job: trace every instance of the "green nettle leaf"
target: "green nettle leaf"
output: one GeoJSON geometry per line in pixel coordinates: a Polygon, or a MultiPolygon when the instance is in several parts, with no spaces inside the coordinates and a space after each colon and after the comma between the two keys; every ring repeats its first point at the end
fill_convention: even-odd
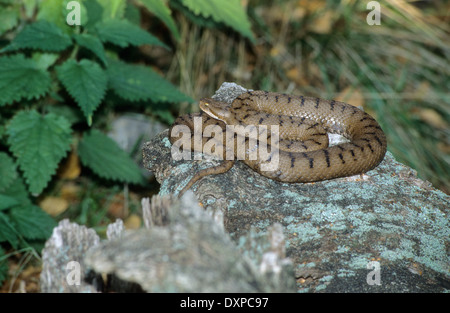
{"type": "Polygon", "coordinates": [[[87,29],[91,29],[96,23],[102,20],[103,11],[103,7],[96,1],[91,0],[84,3],[85,8],[86,6],[87,16],[87,20],[88,20],[85,26],[87,29]]]}
{"type": "Polygon", "coordinates": [[[139,168],[129,155],[118,146],[116,142],[98,130],[92,129],[89,133],[85,134],[78,147],[78,152],[81,162],[86,166],[90,168],[98,175],[104,178],[118,181],[138,184],[144,182],[139,168]]]}
{"type": "Polygon", "coordinates": [[[70,59],[60,66],[56,68],[57,76],[71,96],[75,99],[88,121],[89,126],[92,120],[92,115],[104,97],[107,85],[107,76],[105,72],[98,63],[85,59],[78,62],[72,59],[70,59]]]}
{"type": "Polygon", "coordinates": [[[92,35],[88,34],[74,34],[74,38],[78,45],[89,50],[95,54],[103,63],[103,64],[107,65],[106,57],[105,55],[105,51],[102,42],[96,37],[92,35]]]}
{"type": "Polygon", "coordinates": [[[13,159],[7,154],[3,152],[0,152],[0,191],[2,191],[9,187],[13,181],[17,178],[17,175],[16,166],[13,159]]]}
{"type": "Polygon", "coordinates": [[[14,198],[7,195],[0,194],[0,211],[3,210],[16,206],[20,204],[19,201],[14,198]]]}
{"type": "Polygon", "coordinates": [[[66,119],[51,113],[43,115],[33,110],[31,111],[21,111],[14,116],[7,127],[8,143],[13,154],[17,158],[17,162],[23,173],[31,193],[38,194],[46,187],[61,160],[70,148],[71,140],[71,130],[70,125],[66,119]]]}
{"type": "Polygon", "coordinates": [[[16,229],[27,239],[47,239],[51,235],[52,229],[57,225],[53,218],[46,213],[39,207],[34,205],[28,206],[22,206],[16,207],[11,209],[10,214],[11,219],[14,224],[16,229]]]}
{"type": "Polygon", "coordinates": [[[170,9],[165,1],[157,0],[138,0],[138,2],[145,6],[147,9],[164,22],[164,23],[169,29],[177,41],[180,40],[180,35],[173,19],[172,18],[170,9]]]}
{"type": "Polygon", "coordinates": [[[123,62],[110,59],[107,71],[109,79],[109,88],[113,90],[118,96],[126,100],[133,101],[146,100],[150,100],[154,102],[182,102],[184,101],[193,102],[193,100],[179,91],[175,86],[148,67],[137,65],[128,64],[123,62]]]}
{"type": "Polygon", "coordinates": [[[26,25],[22,31],[18,34],[10,44],[1,51],[2,52],[11,51],[28,48],[33,49],[37,49],[47,51],[54,51],[56,52],[61,51],[69,47],[72,43],[70,37],[62,32],[60,28],[54,24],[46,21],[39,21],[26,25]]]}
{"type": "Polygon", "coordinates": [[[18,245],[18,233],[14,226],[12,225],[11,221],[8,216],[2,212],[0,212],[0,242],[4,242],[5,241],[9,242],[14,249],[16,249],[18,245]]]}
{"type": "Polygon", "coordinates": [[[19,205],[29,205],[33,202],[29,199],[29,193],[23,181],[22,177],[18,176],[5,190],[2,190],[2,194],[4,194],[14,198],[21,204],[19,205]]]}
{"type": "Polygon", "coordinates": [[[2,21],[0,24],[0,35],[16,26],[19,20],[20,16],[20,11],[19,7],[13,6],[15,7],[2,7],[2,10],[0,10],[0,21],[2,21]]]}
{"type": "Polygon", "coordinates": [[[225,1],[221,0],[181,0],[182,3],[191,10],[194,14],[199,15],[199,14],[206,18],[210,17],[215,21],[224,23],[237,31],[251,40],[254,41],[253,34],[251,30],[251,25],[243,8],[240,3],[240,0],[229,0],[225,1]]]}
{"type": "Polygon", "coordinates": [[[119,46],[123,48],[130,46],[128,45],[138,46],[146,44],[162,46],[163,47],[170,50],[170,48],[154,36],[135,25],[131,23],[126,20],[121,20],[116,19],[112,20],[108,20],[97,24],[95,28],[100,39],[104,42],[109,42],[119,46]]]}
{"type": "Polygon", "coordinates": [[[49,73],[41,68],[39,63],[31,59],[26,59],[24,55],[18,53],[17,55],[0,57],[0,106],[7,104],[10,104],[23,98],[30,100],[34,98],[38,98],[44,95],[49,89],[51,85],[51,78],[49,73]]]}
{"type": "Polygon", "coordinates": [[[36,52],[32,54],[32,58],[37,64],[41,69],[46,70],[50,67],[55,64],[59,57],[59,54],[53,53],[46,53],[36,52]]]}

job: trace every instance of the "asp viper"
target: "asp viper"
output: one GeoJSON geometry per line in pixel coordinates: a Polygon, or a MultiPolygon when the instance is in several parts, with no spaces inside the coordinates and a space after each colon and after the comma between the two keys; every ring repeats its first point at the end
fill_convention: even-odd
{"type": "Polygon", "coordinates": [[[179,194],[180,196],[202,177],[226,172],[233,166],[237,156],[238,144],[248,144],[242,161],[254,170],[264,176],[281,182],[298,183],[312,182],[354,175],[366,172],[376,167],[383,160],[387,147],[386,136],[377,121],[365,112],[349,104],[338,101],[301,96],[296,96],[264,91],[249,91],[238,96],[231,104],[208,98],[200,99],[200,107],[203,112],[180,116],[170,128],[169,138],[174,147],[189,147],[194,151],[205,152],[205,147],[211,150],[211,154],[222,159],[223,163],[218,166],[199,171],[179,194]],[[273,125],[278,126],[279,136],[273,137],[274,130],[267,131],[264,140],[259,137],[252,142],[248,126],[252,127],[264,125],[266,130],[273,125]],[[328,147],[328,137],[326,133],[338,133],[351,141],[328,147]],[[249,156],[250,152],[263,143],[267,143],[270,153],[257,155],[256,159],[249,156]],[[273,161],[274,153],[278,153],[277,167],[270,170],[263,170],[263,165],[273,161]],[[226,137],[227,125],[246,126],[234,128],[234,135],[226,137]],[[201,131],[201,144],[194,142],[194,131],[201,131]],[[201,129],[195,129],[194,118],[201,122],[201,129]],[[227,151],[234,151],[234,156],[227,158],[227,151]],[[222,136],[216,137],[218,132],[222,132],[222,136]],[[213,127],[214,136],[210,132],[213,127]],[[275,145],[279,149],[272,149],[275,145]]]}

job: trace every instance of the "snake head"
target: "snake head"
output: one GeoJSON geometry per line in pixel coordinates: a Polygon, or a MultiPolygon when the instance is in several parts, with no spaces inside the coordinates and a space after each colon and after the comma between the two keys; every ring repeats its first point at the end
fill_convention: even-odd
{"type": "Polygon", "coordinates": [[[225,102],[220,101],[212,99],[213,98],[204,98],[200,100],[199,105],[200,109],[211,117],[222,121],[226,123],[229,118],[231,114],[231,105],[225,102]]]}

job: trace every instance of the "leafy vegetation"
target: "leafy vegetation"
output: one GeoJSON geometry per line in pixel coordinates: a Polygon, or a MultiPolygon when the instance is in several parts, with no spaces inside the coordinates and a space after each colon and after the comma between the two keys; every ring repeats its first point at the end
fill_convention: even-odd
{"type": "MultiPolygon", "coordinates": [[[[56,222],[38,206],[39,196],[45,193],[59,179],[55,174],[67,157],[69,152],[80,160],[88,175],[96,176],[105,182],[114,181],[126,184],[142,185],[146,183],[136,162],[111,139],[105,135],[105,115],[135,103],[130,107],[137,109],[148,106],[147,112],[158,117],[169,117],[170,103],[193,102],[192,98],[186,95],[152,68],[144,64],[133,64],[133,58],[126,57],[140,46],[145,45],[171,52],[170,43],[165,43],[160,32],[154,34],[141,28],[139,10],[152,14],[166,26],[174,43],[181,38],[167,1],[155,0],[82,0],[69,3],[67,0],[25,1],[1,0],[0,6],[0,130],[0,242],[4,249],[0,248],[0,283],[6,276],[5,260],[7,248],[18,249],[29,248],[48,238],[56,222]],[[156,104],[161,108],[154,112],[150,109],[156,104]]],[[[228,25],[245,36],[253,39],[248,20],[238,0],[229,1],[225,15],[221,13],[219,1],[201,0],[197,1],[179,0],[178,4],[184,6],[195,15],[209,17],[228,25]],[[240,18],[239,22],[229,18],[240,18]]],[[[88,208],[99,207],[90,202],[90,197],[81,202],[84,217],[88,208]]],[[[104,214],[98,214],[95,220],[99,222],[104,214]]]]}

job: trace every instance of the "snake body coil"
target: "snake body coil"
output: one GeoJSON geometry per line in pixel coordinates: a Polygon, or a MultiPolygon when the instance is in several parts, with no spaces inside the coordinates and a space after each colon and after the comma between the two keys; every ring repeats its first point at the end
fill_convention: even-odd
{"type": "MultiPolygon", "coordinates": [[[[195,117],[201,118],[203,131],[209,125],[219,127],[225,131],[226,125],[278,125],[280,130],[279,151],[279,160],[277,169],[270,171],[262,171],[261,165],[270,161],[271,155],[266,159],[251,160],[248,156],[242,161],[262,175],[278,181],[294,183],[303,182],[312,182],[359,174],[371,170],[381,162],[386,152],[387,144],[385,135],[377,121],[368,114],[353,106],[342,102],[301,96],[294,96],[262,91],[251,91],[240,95],[230,104],[211,99],[202,99],[199,104],[203,112],[179,117],[171,127],[169,137],[172,144],[204,147],[213,136],[202,137],[202,145],[195,145],[193,137],[181,137],[177,134],[172,134],[173,127],[184,124],[194,134],[194,126],[193,122],[195,117]],[[349,139],[350,142],[328,147],[328,142],[326,132],[339,134],[349,139]]],[[[181,193],[188,189],[196,181],[202,177],[207,175],[225,172],[233,166],[235,160],[225,160],[225,149],[215,151],[223,151],[222,157],[224,161],[220,166],[200,171],[188,184],[181,193]]],[[[218,146],[237,146],[239,140],[248,143],[248,137],[244,134],[237,133],[233,138],[214,143],[218,146]]]]}

